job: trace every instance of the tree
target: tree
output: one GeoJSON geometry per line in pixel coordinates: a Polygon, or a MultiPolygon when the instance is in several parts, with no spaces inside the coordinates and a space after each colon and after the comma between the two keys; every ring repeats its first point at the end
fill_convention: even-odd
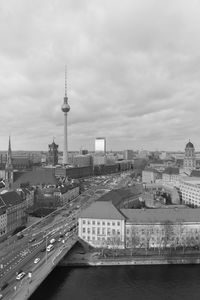
{"type": "Polygon", "coordinates": [[[168,220],[163,223],[164,234],[163,232],[163,245],[165,248],[170,247],[171,250],[171,247],[174,235],[174,227],[172,222],[168,220]]]}
{"type": "Polygon", "coordinates": [[[136,228],[132,226],[131,231],[130,239],[129,240],[129,244],[131,251],[131,257],[133,254],[133,250],[136,249],[137,245],[138,247],[139,241],[139,237],[138,232],[136,228]]]}

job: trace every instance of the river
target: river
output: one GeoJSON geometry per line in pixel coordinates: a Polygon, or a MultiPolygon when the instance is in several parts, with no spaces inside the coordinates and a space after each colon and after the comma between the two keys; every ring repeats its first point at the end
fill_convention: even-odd
{"type": "Polygon", "coordinates": [[[31,297],[30,300],[78,300],[149,300],[166,300],[196,300],[200,299],[200,265],[158,265],[154,266],[125,266],[103,267],[85,267],[80,268],[58,267],[52,272],[38,289],[31,297]]]}

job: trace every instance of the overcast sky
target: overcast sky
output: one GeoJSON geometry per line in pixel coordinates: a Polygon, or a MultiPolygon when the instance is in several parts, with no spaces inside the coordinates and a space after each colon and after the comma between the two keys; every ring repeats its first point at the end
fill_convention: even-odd
{"type": "Polygon", "coordinates": [[[174,0],[61,0],[0,0],[0,113],[1,137],[0,150],[7,149],[9,133],[12,137],[12,150],[46,150],[54,135],[61,151],[63,147],[63,114],[61,110],[64,94],[64,70],[67,63],[68,75],[68,96],[71,109],[68,115],[68,125],[69,150],[77,150],[82,147],[93,151],[95,137],[106,136],[108,150],[132,149],[167,150],[183,150],[189,137],[194,144],[196,150],[200,150],[200,0],[174,0]]]}

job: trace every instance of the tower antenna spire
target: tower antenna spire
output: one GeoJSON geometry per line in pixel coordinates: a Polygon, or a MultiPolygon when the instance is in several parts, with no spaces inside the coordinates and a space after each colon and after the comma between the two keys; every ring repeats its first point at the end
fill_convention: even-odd
{"type": "Polygon", "coordinates": [[[65,63],[65,97],[67,97],[67,66],[65,63]]]}

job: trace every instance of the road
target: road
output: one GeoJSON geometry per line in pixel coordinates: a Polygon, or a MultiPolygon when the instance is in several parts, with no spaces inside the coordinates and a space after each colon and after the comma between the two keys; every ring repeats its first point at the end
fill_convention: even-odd
{"type": "Polygon", "coordinates": [[[0,288],[5,287],[0,293],[6,299],[10,299],[20,291],[24,285],[29,285],[32,279],[27,277],[32,273],[32,276],[46,267],[52,267],[51,257],[59,256],[62,251],[63,247],[69,247],[74,241],[74,237],[77,237],[77,222],[79,213],[102,195],[123,181],[126,185],[126,180],[118,174],[118,175],[101,176],[102,178],[91,178],[86,181],[87,190],[65,206],[52,213],[36,224],[28,228],[23,231],[24,236],[21,240],[16,237],[12,237],[2,244],[0,252],[0,288]],[[52,238],[56,240],[54,248],[50,253],[46,251],[47,246],[52,238]],[[26,276],[21,280],[16,280],[16,272],[20,271],[26,272],[26,276]],[[35,258],[40,258],[37,264],[34,263],[35,258]],[[100,188],[104,191],[99,194],[100,188]]]}

